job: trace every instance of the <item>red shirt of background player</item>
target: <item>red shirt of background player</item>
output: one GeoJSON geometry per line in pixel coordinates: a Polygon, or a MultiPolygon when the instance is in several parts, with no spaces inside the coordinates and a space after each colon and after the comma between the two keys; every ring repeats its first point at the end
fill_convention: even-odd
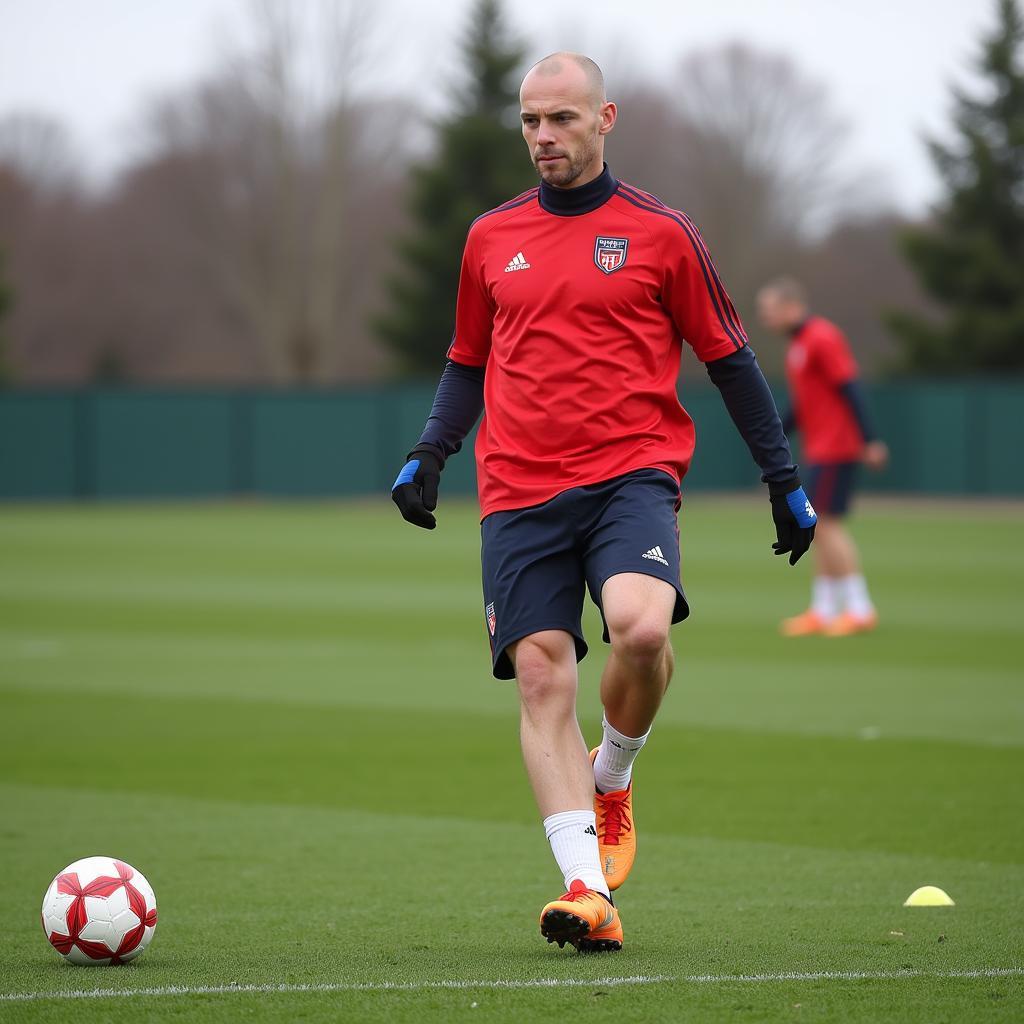
{"type": "Polygon", "coordinates": [[[641,468],[661,469],[680,481],[690,464],[695,442],[694,424],[679,402],[676,387],[684,338],[704,363],[722,358],[746,346],[744,331],[695,227],[687,217],[621,181],[606,203],[575,216],[559,216],[542,209],[535,189],[477,219],[471,227],[464,251],[450,360],[467,366],[486,367],[483,417],[476,444],[481,515],[540,504],[568,489],[604,481],[641,468]]]}
{"type": "Polygon", "coordinates": [[[858,377],[858,369],[844,335],[836,325],[821,317],[812,315],[794,332],[787,350],[785,365],[795,420],[802,437],[804,457],[809,463],[833,463],[859,461],[863,455],[865,441],[842,387],[858,377]]]}

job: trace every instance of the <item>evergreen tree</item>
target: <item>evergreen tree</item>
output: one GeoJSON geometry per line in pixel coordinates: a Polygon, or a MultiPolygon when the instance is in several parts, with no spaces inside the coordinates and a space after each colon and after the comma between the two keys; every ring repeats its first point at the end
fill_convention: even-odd
{"type": "Polygon", "coordinates": [[[410,234],[399,242],[400,271],[388,281],[389,311],[374,323],[378,335],[400,355],[409,371],[433,375],[439,372],[451,340],[462,250],[468,228],[474,218],[536,184],[536,178],[522,139],[515,127],[518,122],[518,83],[514,78],[525,52],[507,36],[498,0],[477,0],[463,45],[467,84],[452,115],[439,125],[437,152],[432,161],[413,168],[410,207],[413,223],[410,234]]]}
{"type": "Polygon", "coordinates": [[[927,292],[946,313],[942,323],[905,312],[891,313],[888,320],[901,345],[905,369],[947,374],[977,371],[1024,371],[1024,67],[1021,60],[1024,25],[1017,0],[998,0],[998,25],[984,41],[978,66],[985,80],[982,90],[974,96],[960,89],[954,92],[955,141],[947,145],[931,139],[928,148],[948,192],[930,224],[905,233],[905,254],[927,292]]]}
{"type": "Polygon", "coordinates": [[[4,322],[13,304],[13,293],[6,283],[4,275],[4,261],[2,249],[0,252],[0,388],[11,381],[11,373],[7,354],[6,335],[4,331],[4,322]]]}

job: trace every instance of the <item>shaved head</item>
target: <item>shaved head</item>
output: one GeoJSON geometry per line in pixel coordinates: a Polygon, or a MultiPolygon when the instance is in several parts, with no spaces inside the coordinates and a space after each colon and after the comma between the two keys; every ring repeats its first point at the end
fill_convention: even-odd
{"type": "Polygon", "coordinates": [[[580,53],[561,51],[549,55],[532,66],[523,80],[520,92],[522,131],[538,173],[547,184],[559,188],[569,188],[585,184],[600,175],[603,169],[604,138],[613,129],[617,113],[615,105],[606,100],[603,73],[593,60],[580,53]]]}
{"type": "Polygon", "coordinates": [[[762,292],[771,293],[782,301],[806,304],[807,300],[806,289],[798,280],[790,276],[781,276],[767,282],[762,288],[762,292]]]}
{"type": "Polygon", "coordinates": [[[757,306],[759,319],[768,329],[781,333],[790,332],[807,318],[807,296],[803,285],[792,276],[780,276],[766,283],[757,294],[757,306]]]}
{"type": "Polygon", "coordinates": [[[532,66],[524,79],[523,85],[524,89],[532,76],[536,76],[540,85],[548,84],[545,80],[564,78],[582,78],[583,90],[594,110],[606,102],[604,76],[598,64],[584,54],[568,51],[559,51],[543,58],[532,66]]]}

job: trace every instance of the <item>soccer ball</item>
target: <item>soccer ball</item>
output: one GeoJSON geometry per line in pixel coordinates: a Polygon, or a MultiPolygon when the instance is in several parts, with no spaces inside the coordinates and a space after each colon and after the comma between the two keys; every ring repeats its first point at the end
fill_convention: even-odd
{"type": "Polygon", "coordinates": [[[41,913],[42,927],[49,942],[66,961],[82,966],[113,965],[126,963],[138,957],[152,940],[157,920],[156,899],[153,889],[143,875],[125,862],[105,857],[89,857],[73,862],[54,878],[44,896],[41,913]]]}

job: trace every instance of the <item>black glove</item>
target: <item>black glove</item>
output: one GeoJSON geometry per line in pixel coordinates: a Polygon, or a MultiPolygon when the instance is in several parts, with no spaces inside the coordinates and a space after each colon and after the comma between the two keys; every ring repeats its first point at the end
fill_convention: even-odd
{"type": "Polygon", "coordinates": [[[444,465],[443,461],[432,449],[418,448],[410,453],[407,462],[397,477],[392,490],[392,498],[406,521],[423,528],[432,530],[437,526],[433,512],[437,505],[439,478],[444,465]]]}
{"type": "Polygon", "coordinates": [[[772,546],[776,555],[790,553],[789,564],[793,566],[808,549],[813,539],[817,517],[812,506],[797,478],[793,477],[784,483],[768,482],[772,512],[778,539],[772,546]]]}

